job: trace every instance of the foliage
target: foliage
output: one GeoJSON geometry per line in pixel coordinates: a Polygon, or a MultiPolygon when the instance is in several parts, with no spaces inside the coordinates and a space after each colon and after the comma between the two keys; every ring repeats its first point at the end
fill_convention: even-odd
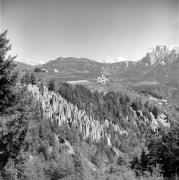
{"type": "MultiPolygon", "coordinates": [[[[24,129],[21,127],[26,127],[24,137],[20,140],[16,134],[17,130],[14,125],[12,126],[13,132],[13,136],[17,137],[16,141],[15,141],[19,148],[19,150],[14,153],[13,145],[11,146],[10,153],[2,172],[2,176],[11,179],[41,179],[45,180],[54,179],[80,179],[78,180],[87,179],[106,179],[108,176],[108,179],[136,179],[134,172],[126,167],[129,161],[125,162],[126,157],[117,161],[114,151],[107,146],[105,141],[101,141],[98,143],[87,143],[76,130],[73,126],[63,125],[59,127],[57,126],[47,119],[43,118],[41,106],[38,102],[35,102],[29,93],[24,90],[20,92],[22,94],[18,97],[21,97],[20,104],[15,106],[16,112],[21,112],[25,116],[20,116],[22,121],[20,124],[16,119],[19,129],[24,129]],[[66,152],[60,150],[57,145],[54,134],[57,134],[68,141],[73,147],[75,151],[75,155],[71,155],[66,152]],[[106,167],[106,161],[114,167],[107,168],[109,171],[102,173],[98,172],[92,173],[91,171],[94,167],[98,169],[106,167]],[[53,150],[49,153],[50,146],[53,150]]],[[[150,174],[145,173],[141,177],[146,180],[151,179],[150,174]]],[[[125,104],[125,98],[120,98],[121,102],[125,104]]],[[[123,137],[124,145],[128,140],[123,137]]],[[[5,129],[9,132],[9,128],[6,124],[5,129]]],[[[114,95],[112,92],[106,99],[114,95]]],[[[120,144],[118,148],[123,148],[120,144]]],[[[13,144],[10,140],[9,145],[13,144]]],[[[115,103],[115,98],[113,100],[115,103]]],[[[131,144],[131,140],[129,144],[131,144]]]]}
{"type": "Polygon", "coordinates": [[[107,119],[114,124],[116,124],[123,129],[127,130],[129,135],[121,138],[121,135],[115,134],[112,128],[108,129],[111,135],[113,133],[112,143],[125,153],[133,152],[135,148],[140,147],[145,140],[145,139],[150,137],[151,133],[149,126],[145,123],[145,119],[150,119],[150,112],[154,113],[157,108],[147,104],[142,103],[141,99],[136,99],[133,101],[131,101],[129,96],[120,93],[108,92],[104,94],[97,92],[98,91],[93,92],[81,85],[77,85],[74,87],[66,83],[60,85],[59,91],[60,95],[70,102],[78,106],[79,109],[85,109],[89,116],[91,116],[102,123],[107,119]],[[135,110],[137,117],[134,116],[133,110],[135,110]],[[136,127],[135,121],[138,125],[136,127]],[[142,117],[141,115],[142,112],[142,117]]]}
{"type": "Polygon", "coordinates": [[[35,68],[35,70],[33,71],[37,72],[41,72],[41,69],[39,68],[35,68]]]}
{"type": "Polygon", "coordinates": [[[57,82],[56,81],[52,79],[52,80],[49,81],[48,86],[49,91],[54,91],[55,93],[58,89],[57,82]]]}
{"type": "Polygon", "coordinates": [[[171,128],[171,129],[160,138],[156,139],[156,138],[151,140],[151,141],[148,148],[149,149],[149,153],[148,157],[150,165],[151,164],[160,164],[161,167],[163,172],[164,176],[169,177],[173,176],[177,173],[179,166],[179,126],[174,125],[176,126],[172,127],[171,128]]]}
{"type": "Polygon", "coordinates": [[[162,134],[163,135],[157,138],[155,135],[150,141],[149,145],[148,146],[148,152],[147,154],[144,150],[142,153],[139,160],[138,156],[134,158],[131,164],[132,169],[135,169],[137,175],[144,175],[146,171],[153,173],[156,167],[160,167],[162,174],[166,177],[170,177],[170,178],[174,176],[178,173],[179,163],[179,128],[177,125],[176,127],[172,127],[169,131],[169,132],[162,134]]]}
{"type": "Polygon", "coordinates": [[[25,85],[30,84],[35,85],[37,82],[37,80],[34,73],[30,72],[27,71],[23,77],[21,79],[21,84],[27,84],[25,85]]]}
{"type": "MultiPolygon", "coordinates": [[[[163,136],[158,139],[151,139],[152,134],[142,118],[144,113],[148,117],[151,111],[157,117],[159,112],[158,108],[147,104],[143,104],[139,98],[133,101],[126,95],[119,93],[109,92],[105,94],[97,92],[92,92],[88,89],[82,86],[78,85],[74,87],[65,83],[60,85],[59,92],[66,100],[78,106],[79,109],[84,109],[88,115],[103,123],[107,118],[112,125],[117,125],[129,135],[121,135],[118,131],[117,133],[111,125],[105,131],[111,135],[111,142],[113,146],[109,147],[105,138],[97,142],[93,142],[90,138],[86,139],[78,132],[75,126],[63,123],[59,128],[57,123],[45,118],[43,114],[42,104],[36,101],[22,84],[36,84],[36,79],[33,73],[27,72],[22,79],[20,86],[16,84],[17,73],[14,72],[13,58],[5,58],[7,52],[10,48],[5,32],[0,37],[0,82],[4,83],[0,89],[0,96],[4,99],[0,99],[0,179],[15,180],[55,180],[59,179],[72,180],[111,179],[128,180],[132,179],[155,180],[153,179],[162,180],[160,169],[155,166],[160,165],[165,176],[176,174],[174,167],[178,165],[178,129],[173,129],[167,133],[163,132],[163,136]],[[130,160],[135,157],[132,163],[132,170],[130,167],[130,160]],[[73,153],[68,152],[68,148],[73,148],[73,153]],[[148,147],[148,152],[141,150],[148,147]],[[134,110],[136,111],[137,117],[134,116],[134,110]],[[148,138],[151,140],[149,144],[147,142],[148,138]]],[[[58,87],[53,80],[49,84],[49,91],[56,91],[58,87]]]]}
{"type": "Polygon", "coordinates": [[[14,105],[14,104],[16,100],[15,87],[17,80],[17,73],[14,68],[15,68],[16,64],[12,61],[16,58],[15,57],[7,56],[8,51],[11,49],[11,45],[9,45],[9,40],[6,38],[7,32],[6,30],[4,33],[0,34],[0,113],[7,111],[7,108],[14,105]]]}
{"type": "Polygon", "coordinates": [[[103,95],[104,94],[99,94],[97,91],[93,93],[88,89],[81,85],[76,85],[74,88],[70,85],[65,83],[60,85],[59,91],[60,95],[70,102],[77,105],[80,109],[85,109],[88,114],[93,116],[96,119],[102,122],[106,119],[108,119],[117,123],[122,120],[121,119],[123,115],[125,115],[123,116],[129,115],[130,112],[129,107],[130,99],[128,96],[120,94],[116,94],[113,92],[108,92],[107,94],[103,95]]]}
{"type": "Polygon", "coordinates": [[[2,170],[11,159],[15,159],[21,150],[21,149],[24,145],[24,141],[26,137],[29,121],[33,118],[32,113],[34,110],[34,106],[32,105],[33,101],[32,97],[27,94],[29,93],[24,90],[20,90],[22,91],[19,91],[18,99],[18,103],[14,106],[13,105],[14,110],[13,111],[14,113],[9,115],[5,114],[4,115],[0,117],[1,122],[0,127],[0,148],[2,152],[1,151],[0,158],[0,171],[2,170]]]}

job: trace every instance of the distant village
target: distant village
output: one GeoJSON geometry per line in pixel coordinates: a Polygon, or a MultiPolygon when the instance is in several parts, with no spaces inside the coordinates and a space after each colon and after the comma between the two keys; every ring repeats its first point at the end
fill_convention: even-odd
{"type": "Polygon", "coordinates": [[[113,81],[112,80],[111,78],[106,78],[103,73],[100,78],[100,76],[98,77],[97,78],[97,82],[100,84],[106,84],[113,81]]]}
{"type": "MultiPolygon", "coordinates": [[[[161,106],[163,105],[167,105],[168,103],[168,101],[167,100],[162,98],[158,98],[148,94],[149,95],[147,95],[144,93],[145,96],[149,96],[147,97],[152,101],[156,102],[157,104],[161,106]]],[[[105,85],[111,82],[113,82],[112,78],[108,78],[104,76],[106,75],[102,74],[100,75],[102,76],[98,76],[96,80],[97,82],[98,83],[102,85],[105,85]]],[[[35,68],[35,72],[41,72],[48,73],[49,71],[47,69],[35,68]]],[[[53,69],[54,74],[55,73],[59,73],[59,70],[55,69],[53,69]]],[[[128,88],[130,87],[126,86],[124,87],[128,88]]],[[[70,83],[72,82],[70,81],[69,81],[70,83]]],[[[84,81],[86,81],[85,79],[84,81]]],[[[131,88],[130,90],[132,90],[131,88]]]]}

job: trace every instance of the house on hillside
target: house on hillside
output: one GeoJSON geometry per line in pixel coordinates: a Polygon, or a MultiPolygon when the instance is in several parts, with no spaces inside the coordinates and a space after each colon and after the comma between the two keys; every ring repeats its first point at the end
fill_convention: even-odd
{"type": "Polygon", "coordinates": [[[57,73],[60,71],[56,69],[55,70],[54,68],[54,72],[57,73]]]}
{"type": "Polygon", "coordinates": [[[152,96],[150,96],[149,99],[153,101],[157,101],[158,99],[152,96]]]}
{"type": "Polygon", "coordinates": [[[166,99],[162,99],[162,102],[167,103],[167,100],[166,99]]]}
{"type": "Polygon", "coordinates": [[[41,72],[48,72],[48,70],[46,69],[41,69],[41,72]]]}
{"type": "Polygon", "coordinates": [[[111,79],[106,78],[102,73],[102,76],[97,78],[97,82],[100,84],[105,84],[111,81],[109,80],[111,79]]]}
{"type": "Polygon", "coordinates": [[[169,102],[165,99],[162,99],[162,101],[163,105],[167,105],[168,103],[169,102]]]}

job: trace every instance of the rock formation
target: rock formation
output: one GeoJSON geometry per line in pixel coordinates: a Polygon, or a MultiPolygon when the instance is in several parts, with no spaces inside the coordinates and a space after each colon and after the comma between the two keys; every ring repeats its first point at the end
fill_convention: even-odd
{"type": "Polygon", "coordinates": [[[107,134],[107,129],[111,128],[116,132],[118,132],[118,134],[127,136],[128,134],[125,130],[121,129],[118,125],[112,123],[106,119],[104,123],[101,124],[101,123],[90,116],[89,117],[85,111],[86,110],[79,110],[77,106],[70,103],[69,103],[58,94],[52,91],[49,91],[47,87],[41,85],[40,87],[36,85],[31,85],[30,83],[27,87],[27,88],[32,94],[38,102],[42,104],[43,116],[46,118],[50,119],[51,122],[55,122],[60,126],[65,123],[76,128],[77,131],[81,133],[83,138],[85,139],[90,138],[94,141],[98,142],[101,138],[105,138],[107,140],[108,146],[111,146],[111,136],[108,132],[107,134]]]}

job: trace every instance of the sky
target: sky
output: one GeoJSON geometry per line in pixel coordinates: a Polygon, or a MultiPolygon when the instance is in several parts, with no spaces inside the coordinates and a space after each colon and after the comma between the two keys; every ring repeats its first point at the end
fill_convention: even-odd
{"type": "Polygon", "coordinates": [[[179,44],[179,0],[0,0],[2,2],[0,12],[2,16],[2,31],[8,28],[8,38],[10,38],[12,45],[11,54],[17,54],[18,56],[17,60],[25,62],[31,60],[37,62],[44,62],[61,57],[85,57],[96,60],[103,59],[107,57],[112,58],[123,57],[129,60],[136,60],[142,58],[146,53],[148,49],[157,45],[169,45],[179,44]]]}
{"type": "Polygon", "coordinates": [[[2,30],[2,0],[0,0],[0,33],[2,30]]]}
{"type": "Polygon", "coordinates": [[[179,43],[179,0],[177,2],[177,43],[179,43]]]}

